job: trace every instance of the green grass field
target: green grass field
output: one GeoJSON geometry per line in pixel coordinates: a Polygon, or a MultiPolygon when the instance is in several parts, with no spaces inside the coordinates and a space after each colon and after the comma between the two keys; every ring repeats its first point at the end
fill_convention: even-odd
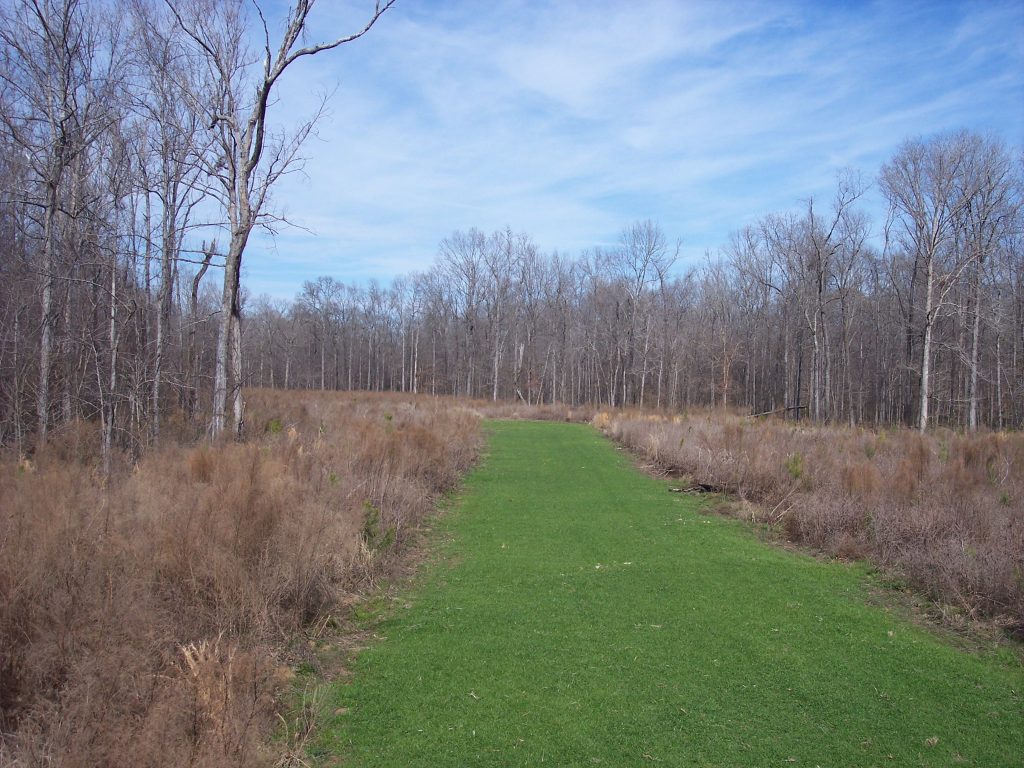
{"type": "Polygon", "coordinates": [[[357,766],[755,766],[1024,766],[1024,671],[1012,653],[966,653],[868,603],[868,572],[861,566],[823,562],[764,544],[739,522],[702,514],[699,501],[667,493],[666,484],[640,474],[623,454],[588,426],[505,421],[490,426],[489,454],[469,478],[455,508],[440,521],[439,554],[372,630],[380,639],[357,656],[350,680],[333,684],[325,695],[325,721],[311,755],[327,763],[357,766]]]}

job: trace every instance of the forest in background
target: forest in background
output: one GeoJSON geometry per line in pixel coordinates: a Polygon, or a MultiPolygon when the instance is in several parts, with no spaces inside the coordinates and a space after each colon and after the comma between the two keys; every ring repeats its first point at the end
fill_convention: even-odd
{"type": "Polygon", "coordinates": [[[921,402],[928,402],[927,422],[966,427],[1019,427],[1024,417],[1024,263],[1020,250],[1020,179],[1007,148],[974,134],[964,133],[908,143],[882,170],[879,182],[893,199],[893,219],[884,223],[889,244],[883,253],[869,245],[871,223],[857,207],[865,186],[856,179],[842,179],[831,202],[808,201],[801,213],[769,215],[735,233],[718,256],[687,270],[677,263],[678,250],[654,221],[639,221],[623,229],[618,245],[571,256],[542,254],[529,235],[507,229],[487,235],[473,228],[443,240],[433,267],[383,286],[349,286],[327,275],[308,282],[293,302],[251,301],[245,339],[247,380],[262,386],[409,391],[538,403],[584,404],[682,409],[700,405],[736,407],[751,413],[778,412],[828,423],[921,425],[921,402]],[[941,180],[950,195],[925,216],[908,204],[916,185],[933,189],[941,180]],[[944,169],[950,178],[907,178],[915,172],[936,175],[944,169]]]}
{"type": "Polygon", "coordinates": [[[265,204],[274,181],[295,163],[316,116],[294,135],[234,130],[274,74],[254,77],[243,5],[185,3],[185,19],[167,4],[138,1],[115,18],[109,5],[78,0],[14,3],[3,11],[0,75],[0,442],[24,454],[45,440],[49,429],[87,419],[100,424],[105,463],[116,449],[137,457],[169,421],[195,436],[243,419],[243,387],[306,388],[444,394],[526,402],[681,408],[710,404],[832,423],[1008,428],[1024,425],[1024,256],[1021,248],[1021,148],[966,131],[907,140],[871,180],[843,173],[830,200],[807,199],[796,211],[765,216],[737,230],[718,254],[693,267],[678,262],[678,248],[654,221],[627,224],[617,244],[574,255],[542,252],[527,232],[458,230],[441,243],[432,268],[382,284],[352,285],[328,275],[309,280],[292,302],[247,296],[239,283],[242,249],[253,228],[281,224],[265,204]],[[873,183],[890,205],[885,221],[869,221],[862,200],[873,183]],[[244,138],[251,150],[239,158],[236,145],[244,138]]]}

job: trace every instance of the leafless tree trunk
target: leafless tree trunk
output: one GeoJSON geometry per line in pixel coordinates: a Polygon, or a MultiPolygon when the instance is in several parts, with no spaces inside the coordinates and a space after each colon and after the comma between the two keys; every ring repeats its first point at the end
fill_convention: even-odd
{"type": "Polygon", "coordinates": [[[395,0],[377,0],[367,23],[356,32],[319,44],[299,46],[316,0],[301,0],[289,10],[284,31],[275,52],[272,48],[269,30],[259,3],[252,2],[262,23],[264,45],[262,71],[250,82],[249,74],[250,56],[246,48],[245,3],[239,0],[225,2],[165,0],[182,30],[194,44],[194,52],[203,58],[214,87],[214,93],[192,93],[193,102],[214,134],[218,150],[211,174],[219,181],[230,233],[221,303],[221,320],[217,347],[211,433],[218,437],[226,428],[226,406],[230,395],[233,415],[230,432],[237,437],[242,433],[241,344],[230,341],[240,339],[239,290],[242,258],[252,230],[264,217],[267,194],[280,177],[293,165],[302,144],[314,126],[317,114],[288,139],[268,144],[266,122],[271,93],[285,71],[298,59],[331,50],[362,37],[393,4],[395,0]]]}
{"type": "Polygon", "coordinates": [[[932,347],[935,324],[949,294],[968,265],[976,259],[977,255],[951,252],[950,245],[959,219],[969,207],[977,192],[976,180],[970,177],[970,168],[976,148],[970,136],[962,134],[940,136],[927,142],[919,140],[906,142],[892,160],[883,167],[880,178],[882,189],[890,204],[890,217],[900,228],[900,245],[915,256],[915,261],[923,265],[924,291],[922,314],[922,342],[920,373],[920,403],[918,427],[923,432],[929,424],[932,347]]]}
{"type": "Polygon", "coordinates": [[[94,137],[93,113],[95,96],[92,67],[97,44],[95,21],[87,18],[79,0],[17,0],[0,11],[0,40],[8,52],[0,76],[15,95],[15,111],[0,111],[0,118],[13,141],[30,155],[32,167],[44,192],[35,203],[42,209],[42,229],[39,266],[40,318],[39,373],[36,402],[37,416],[36,440],[41,445],[46,443],[51,410],[51,373],[54,363],[57,310],[54,304],[58,266],[56,253],[61,194],[66,172],[75,157],[85,149],[94,137]]]}
{"type": "Polygon", "coordinates": [[[218,248],[215,239],[208,247],[204,241],[201,251],[203,257],[198,269],[191,282],[190,301],[190,310],[188,332],[188,375],[190,383],[190,389],[187,400],[187,411],[190,419],[195,420],[199,405],[200,373],[200,351],[196,342],[197,328],[199,321],[199,292],[202,280],[210,266],[218,248]]]}

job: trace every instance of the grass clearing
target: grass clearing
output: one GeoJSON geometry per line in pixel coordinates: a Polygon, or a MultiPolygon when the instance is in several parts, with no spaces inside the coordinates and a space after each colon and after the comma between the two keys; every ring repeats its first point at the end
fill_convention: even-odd
{"type": "Polygon", "coordinates": [[[665,484],[636,472],[625,456],[588,426],[505,421],[491,425],[489,454],[468,479],[461,501],[438,527],[445,533],[444,556],[426,568],[422,580],[373,629],[379,640],[356,656],[352,678],[328,689],[320,737],[309,751],[326,762],[357,766],[517,765],[595,766],[664,765],[912,765],[1019,765],[1024,751],[1024,671],[1013,654],[968,654],[867,602],[869,579],[863,566],[823,562],[763,544],[741,523],[702,514],[698,501],[667,493],[665,484]]]}

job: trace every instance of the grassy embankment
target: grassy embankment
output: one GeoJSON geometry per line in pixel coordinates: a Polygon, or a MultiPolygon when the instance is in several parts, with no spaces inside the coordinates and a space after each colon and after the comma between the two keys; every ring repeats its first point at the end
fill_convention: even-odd
{"type": "Polygon", "coordinates": [[[335,684],[325,696],[326,719],[313,755],[355,766],[517,765],[913,765],[1015,765],[1024,753],[1024,672],[1012,652],[966,653],[868,603],[869,580],[865,566],[829,563],[762,544],[739,522],[703,514],[698,501],[666,493],[666,484],[635,472],[627,458],[586,426],[503,422],[494,426],[489,457],[470,477],[460,503],[443,524],[448,542],[417,588],[396,601],[372,631],[381,639],[356,656],[351,682],[335,684]]]}

